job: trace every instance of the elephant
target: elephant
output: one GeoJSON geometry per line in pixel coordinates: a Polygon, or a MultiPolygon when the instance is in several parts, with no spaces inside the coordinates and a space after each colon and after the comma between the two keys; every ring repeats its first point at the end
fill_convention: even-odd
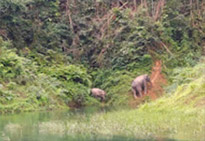
{"type": "Polygon", "coordinates": [[[104,90],[97,88],[92,88],[91,91],[92,96],[96,98],[100,98],[102,102],[103,101],[105,100],[106,92],[104,90]]]}
{"type": "Polygon", "coordinates": [[[152,83],[149,76],[146,74],[142,75],[141,75],[137,77],[133,80],[131,85],[133,94],[135,99],[137,98],[137,95],[138,93],[141,98],[142,96],[142,92],[144,91],[145,94],[147,94],[147,83],[148,81],[151,85],[152,87],[152,83]]]}

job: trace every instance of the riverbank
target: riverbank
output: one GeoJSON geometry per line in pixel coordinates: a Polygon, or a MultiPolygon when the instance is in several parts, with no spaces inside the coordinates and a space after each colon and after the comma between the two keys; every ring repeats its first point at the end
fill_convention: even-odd
{"type": "MultiPolygon", "coordinates": [[[[182,83],[175,91],[172,95],[165,95],[154,101],[145,103],[137,108],[131,109],[128,108],[124,109],[119,108],[112,110],[101,109],[96,112],[96,109],[89,109],[60,112],[46,112],[38,114],[30,113],[17,116],[17,118],[12,119],[12,115],[5,118],[1,117],[1,131],[2,135],[0,139],[14,139],[17,141],[25,140],[29,134],[29,139],[41,139],[52,141],[56,140],[60,141],[69,140],[137,140],[135,139],[144,140],[198,140],[205,140],[204,132],[205,128],[205,84],[204,65],[203,62],[197,65],[193,68],[183,68],[190,71],[181,71],[179,74],[183,73],[184,78],[182,83]],[[33,130],[27,130],[28,128],[33,130]]],[[[179,77],[177,77],[174,83],[178,82],[179,77]]]]}

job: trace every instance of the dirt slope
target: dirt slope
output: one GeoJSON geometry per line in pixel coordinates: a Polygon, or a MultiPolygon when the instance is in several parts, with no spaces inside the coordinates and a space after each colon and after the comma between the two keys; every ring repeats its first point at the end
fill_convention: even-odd
{"type": "Polygon", "coordinates": [[[162,68],[162,64],[161,61],[157,60],[159,61],[155,61],[155,65],[152,67],[151,80],[152,84],[153,84],[152,88],[148,91],[148,96],[150,96],[152,100],[153,100],[162,95],[163,94],[163,90],[162,86],[165,85],[166,85],[167,82],[164,76],[161,72],[162,68]]]}

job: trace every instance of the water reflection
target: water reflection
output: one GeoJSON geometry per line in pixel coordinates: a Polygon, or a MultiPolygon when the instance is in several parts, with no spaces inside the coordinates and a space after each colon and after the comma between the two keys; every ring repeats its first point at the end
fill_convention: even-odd
{"type": "MultiPolygon", "coordinates": [[[[88,107],[90,108],[76,109],[65,111],[45,112],[25,113],[15,114],[0,116],[0,141],[58,141],[81,140],[79,141],[96,140],[102,141],[107,140],[122,141],[143,140],[141,139],[136,139],[136,137],[128,136],[119,134],[115,135],[110,134],[106,129],[107,128],[106,124],[113,124],[111,123],[102,123],[106,126],[102,127],[98,127],[97,119],[102,117],[97,115],[103,115],[109,112],[113,112],[119,110],[119,108],[108,108],[88,107]],[[91,116],[96,115],[96,123],[94,117],[90,123],[91,117],[91,116]],[[95,126],[89,125],[91,124],[95,124],[95,126]],[[98,128],[104,128],[102,130],[98,128]]],[[[151,138],[146,138],[149,140],[154,140],[151,138]]]]}

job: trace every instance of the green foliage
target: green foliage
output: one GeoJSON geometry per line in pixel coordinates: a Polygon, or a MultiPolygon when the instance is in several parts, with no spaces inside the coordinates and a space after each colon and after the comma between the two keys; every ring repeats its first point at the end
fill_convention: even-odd
{"type": "Polygon", "coordinates": [[[115,69],[128,69],[132,71],[137,67],[145,65],[148,66],[151,64],[151,57],[148,57],[151,49],[155,51],[155,55],[151,54],[155,58],[163,58],[168,68],[174,68],[175,66],[192,65],[197,61],[200,50],[201,41],[205,35],[203,31],[204,27],[203,21],[204,13],[198,14],[193,7],[191,12],[189,3],[183,0],[177,1],[168,1],[162,11],[161,15],[156,22],[153,18],[153,4],[157,6],[157,1],[147,1],[148,9],[139,6],[138,11],[133,14],[132,8],[133,4],[132,1],[122,1],[127,3],[128,8],[121,8],[114,6],[118,3],[105,0],[101,1],[88,0],[83,2],[78,0],[70,2],[68,7],[66,1],[29,0],[21,2],[18,0],[11,1],[7,0],[1,2],[1,22],[2,30],[6,30],[5,38],[11,39],[17,48],[23,48],[27,46],[31,49],[43,54],[47,54],[47,49],[57,50],[58,51],[62,50],[76,61],[77,60],[95,67],[102,66],[106,68],[111,67],[115,69]],[[170,56],[160,43],[163,42],[172,53],[170,56]],[[194,28],[193,21],[196,23],[194,28]],[[107,18],[103,18],[106,14],[107,18]],[[70,51],[75,49],[75,52],[70,51]],[[152,16],[148,14],[150,12],[152,16]]]}
{"type": "Polygon", "coordinates": [[[29,59],[20,56],[16,53],[14,49],[8,49],[8,42],[4,42],[1,38],[0,43],[0,50],[1,54],[0,59],[1,66],[0,77],[1,83],[4,85],[1,85],[1,106],[2,112],[12,112],[32,110],[47,109],[53,109],[62,108],[71,103],[74,103],[78,106],[86,105],[99,104],[95,99],[90,96],[91,76],[87,73],[87,69],[81,65],[65,65],[61,55],[59,59],[58,54],[55,54],[55,52],[48,51],[48,56],[44,56],[41,60],[37,55],[39,54],[31,54],[36,58],[31,58],[31,55],[29,51],[25,54],[29,59]],[[58,58],[51,63],[57,64],[50,66],[49,60],[54,58],[58,58]],[[60,61],[61,63],[57,65],[60,61]],[[12,109],[12,104],[14,106],[12,109]],[[38,63],[35,60],[37,59],[38,63]],[[18,108],[23,107],[20,109],[18,108]]]}
{"type": "MultiPolygon", "coordinates": [[[[48,48],[56,48],[61,40],[57,40],[61,37],[61,32],[65,34],[66,36],[65,31],[66,31],[65,26],[63,27],[64,24],[55,24],[58,19],[60,15],[59,6],[59,1],[55,0],[51,1],[43,0],[30,0],[22,2],[20,2],[17,0],[12,1],[8,0],[5,0],[0,2],[0,7],[1,11],[0,16],[1,20],[0,25],[3,27],[1,28],[7,30],[7,37],[12,40],[15,47],[19,48],[23,48],[23,47],[28,45],[32,47],[33,48],[40,49],[44,46],[48,48]]],[[[68,33],[66,37],[68,37],[68,33]]]]}
{"type": "Polygon", "coordinates": [[[91,83],[90,79],[91,77],[87,74],[87,70],[83,66],[71,65],[66,66],[62,65],[56,65],[58,66],[53,66],[50,68],[45,68],[44,73],[46,73],[53,77],[55,77],[60,80],[62,81],[69,82],[80,83],[88,87],[90,87],[92,83],[91,83]]]}
{"type": "Polygon", "coordinates": [[[158,7],[158,1],[147,1],[147,6],[137,2],[137,8],[135,8],[132,1],[121,0],[120,2],[104,0],[89,0],[85,1],[77,0],[72,0],[68,2],[64,0],[4,0],[0,2],[0,81],[5,88],[4,97],[8,94],[15,95],[21,100],[23,107],[33,109],[29,106],[33,102],[36,107],[46,107],[53,110],[56,104],[58,107],[71,104],[82,105],[100,104],[90,96],[90,87],[98,87],[106,90],[107,96],[106,100],[107,104],[119,104],[126,103],[130,88],[131,81],[138,75],[150,72],[153,61],[157,59],[162,60],[164,65],[164,73],[168,75],[171,83],[170,89],[174,90],[179,84],[192,81],[188,76],[195,75],[196,71],[191,69],[200,58],[205,36],[204,32],[205,27],[203,6],[198,7],[197,4],[203,5],[202,1],[193,1],[193,5],[184,0],[177,0],[167,1],[164,6],[158,7]],[[177,67],[187,67],[184,69],[173,69],[177,67]],[[156,19],[155,14],[158,16],[156,19]]]}
{"type": "Polygon", "coordinates": [[[69,99],[68,103],[70,102],[74,102],[76,107],[82,106],[91,105],[98,103],[95,99],[90,96],[90,88],[86,87],[86,86],[79,83],[70,82],[66,84],[67,92],[66,94],[69,99]]]}
{"type": "MultiPolygon", "coordinates": [[[[198,29],[203,27],[193,27],[192,22],[193,18],[188,15],[184,13],[189,12],[191,11],[188,8],[189,3],[183,0],[179,1],[173,0],[175,1],[168,1],[160,20],[155,26],[156,26],[157,35],[159,35],[160,40],[164,42],[172,53],[172,55],[168,54],[164,54],[159,57],[162,57],[165,62],[167,68],[171,69],[180,66],[192,66],[196,64],[196,63],[199,59],[201,55],[201,46],[203,41],[198,41],[200,40],[198,39],[203,40],[204,36],[204,34],[199,32],[202,32],[198,29]]],[[[170,70],[165,70],[168,71],[170,70]]]]}
{"type": "MultiPolygon", "coordinates": [[[[82,66],[72,65],[64,66],[66,65],[56,65],[58,66],[53,66],[49,68],[44,68],[43,72],[48,75],[52,77],[56,78],[60,81],[64,83],[63,84],[66,89],[67,102],[69,105],[69,102],[74,102],[76,105],[81,106],[86,104],[90,98],[90,88],[92,84],[91,80],[91,77],[87,72],[86,68],[82,66]]],[[[90,104],[92,104],[91,102],[90,104]]]]}
{"type": "Polygon", "coordinates": [[[97,60],[105,62],[100,63],[106,66],[110,66],[114,69],[127,69],[131,71],[132,71],[138,67],[142,67],[146,66],[147,69],[150,64],[151,66],[151,57],[148,53],[149,46],[150,42],[150,29],[149,25],[151,25],[151,22],[149,18],[146,18],[142,19],[136,16],[136,18],[130,18],[130,9],[126,10],[120,10],[114,7],[113,12],[113,13],[116,17],[110,24],[108,28],[105,32],[106,36],[103,39],[103,45],[105,49],[107,45],[108,47],[107,51],[104,56],[104,59],[102,60],[98,57],[103,57],[101,56],[97,56],[97,60]],[[143,22],[144,24],[141,23],[143,22]]]}
{"type": "MultiPolygon", "coordinates": [[[[23,82],[23,77],[27,77],[29,79],[30,74],[34,73],[36,69],[35,65],[29,60],[25,58],[21,57],[16,54],[14,50],[7,49],[7,46],[3,44],[0,44],[1,48],[0,49],[1,54],[0,59],[0,79],[5,81],[9,81],[11,79],[16,79],[16,81],[20,82],[21,79],[23,82]],[[26,76],[29,75],[28,77],[26,76]]],[[[0,42],[3,42],[1,38],[0,40],[1,40],[0,42]]]]}
{"type": "Polygon", "coordinates": [[[170,73],[169,78],[171,85],[166,88],[169,93],[173,92],[179,85],[186,84],[190,82],[194,81],[202,77],[205,77],[203,76],[205,72],[204,58],[202,58],[200,62],[201,63],[199,63],[193,67],[180,67],[173,69],[173,71],[174,72],[170,73]]]}
{"type": "Polygon", "coordinates": [[[109,104],[114,105],[118,105],[127,104],[129,95],[128,95],[131,90],[131,83],[134,77],[134,75],[130,73],[125,71],[126,72],[116,72],[111,76],[107,78],[107,83],[101,85],[107,88],[107,94],[110,99],[108,103],[109,104]]]}
{"type": "Polygon", "coordinates": [[[122,71],[104,70],[98,70],[92,73],[94,79],[93,82],[94,87],[98,87],[106,91],[107,93],[106,97],[107,105],[120,105],[127,104],[130,91],[131,91],[131,83],[133,79],[134,79],[136,75],[127,71],[122,71]]]}
{"type": "Polygon", "coordinates": [[[2,104],[4,104],[11,101],[15,98],[14,94],[11,93],[11,91],[4,91],[1,87],[0,94],[1,99],[0,100],[2,104]]]}

